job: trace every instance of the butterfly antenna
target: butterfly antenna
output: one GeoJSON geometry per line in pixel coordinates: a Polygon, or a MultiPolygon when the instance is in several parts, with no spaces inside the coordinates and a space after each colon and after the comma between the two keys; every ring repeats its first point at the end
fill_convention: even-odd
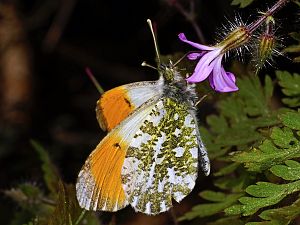
{"type": "Polygon", "coordinates": [[[162,64],[161,63],[159,51],[157,43],[156,35],[155,35],[151,20],[149,19],[147,19],[147,22],[150,28],[153,38],[155,49],[157,60],[158,65],[162,64]]]}
{"type": "Polygon", "coordinates": [[[149,64],[145,61],[143,62],[142,62],[141,66],[143,66],[148,67],[152,69],[156,70],[158,69],[153,66],[149,64]]]}
{"type": "Polygon", "coordinates": [[[104,90],[99,83],[91,71],[89,67],[87,67],[86,66],[85,71],[87,75],[90,79],[100,94],[103,94],[104,92],[104,90]]]}

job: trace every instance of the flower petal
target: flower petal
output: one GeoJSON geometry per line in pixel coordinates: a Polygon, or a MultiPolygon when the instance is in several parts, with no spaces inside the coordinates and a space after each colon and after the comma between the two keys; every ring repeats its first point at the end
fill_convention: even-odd
{"type": "Polygon", "coordinates": [[[187,55],[187,58],[190,60],[197,60],[198,59],[205,54],[204,52],[202,53],[191,53],[187,55]]]}
{"type": "Polygon", "coordinates": [[[212,72],[215,65],[217,61],[218,55],[219,57],[220,52],[219,50],[215,50],[207,53],[201,58],[196,67],[192,75],[188,78],[186,80],[191,83],[200,82],[206,79],[210,74],[212,72]]]}
{"type": "Polygon", "coordinates": [[[185,33],[180,33],[178,36],[180,40],[191,45],[192,46],[201,50],[205,50],[207,51],[216,49],[214,48],[216,47],[212,47],[204,45],[203,45],[193,42],[187,40],[185,35],[183,34],[185,33]]]}
{"type": "Polygon", "coordinates": [[[211,87],[215,90],[219,92],[231,92],[239,90],[235,83],[235,78],[234,74],[225,71],[221,63],[222,59],[221,57],[217,59],[217,62],[215,68],[214,66],[213,72],[209,78],[209,80],[211,87]]]}

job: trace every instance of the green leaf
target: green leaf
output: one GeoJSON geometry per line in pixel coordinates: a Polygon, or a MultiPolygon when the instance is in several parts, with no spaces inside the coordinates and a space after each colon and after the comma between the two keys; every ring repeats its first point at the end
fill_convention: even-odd
{"type": "Polygon", "coordinates": [[[212,132],[219,133],[224,133],[228,129],[228,125],[226,119],[222,116],[211,115],[207,117],[207,122],[210,126],[212,132]]]}
{"type": "Polygon", "coordinates": [[[293,134],[289,128],[284,128],[282,129],[278,128],[274,128],[271,134],[273,140],[265,140],[258,148],[254,148],[247,151],[239,152],[232,155],[232,160],[236,162],[243,163],[248,170],[256,172],[261,172],[275,165],[280,164],[289,159],[300,157],[300,143],[293,135],[293,134]]]}
{"type": "MultiPolygon", "coordinates": [[[[296,33],[298,32],[293,32],[289,35],[299,43],[292,45],[291,45],[286,48],[283,50],[284,52],[295,53],[300,53],[300,32],[296,33]]],[[[299,56],[293,59],[294,62],[300,62],[300,58],[299,56]]],[[[299,5],[299,1],[294,1],[295,3],[299,5]]]]}
{"type": "Polygon", "coordinates": [[[276,75],[279,81],[278,83],[282,88],[282,92],[288,97],[282,99],[283,103],[291,107],[299,107],[300,105],[300,75],[296,73],[292,74],[286,71],[276,71],[276,75]]]}
{"type": "Polygon", "coordinates": [[[262,212],[259,216],[262,219],[270,221],[270,224],[274,224],[287,225],[291,223],[294,219],[299,218],[300,212],[300,199],[298,199],[291,205],[280,208],[266,210],[262,212]]]}
{"type": "Polygon", "coordinates": [[[241,204],[234,205],[226,209],[225,212],[228,215],[236,215],[241,214],[244,216],[248,216],[256,213],[259,209],[276,204],[282,200],[282,199],[291,194],[300,191],[300,181],[294,181],[296,182],[285,184],[280,185],[266,182],[259,182],[255,185],[250,185],[246,190],[246,192],[255,197],[241,197],[239,200],[241,204]]]}
{"type": "Polygon", "coordinates": [[[51,161],[49,156],[47,152],[38,142],[31,140],[31,144],[34,148],[38,154],[42,163],[42,170],[44,174],[44,179],[47,186],[51,193],[56,195],[57,193],[57,184],[59,179],[60,181],[60,177],[58,171],[55,166],[51,161]]]}
{"type": "Polygon", "coordinates": [[[238,84],[240,88],[239,92],[231,95],[228,97],[220,101],[217,106],[221,115],[211,115],[207,117],[207,122],[210,127],[209,131],[201,126],[200,130],[204,141],[209,152],[210,159],[214,159],[220,157],[227,153],[231,148],[242,149],[249,147],[256,142],[262,141],[265,137],[257,130],[260,128],[270,127],[279,124],[278,115],[279,111],[272,111],[269,107],[273,93],[272,83],[270,78],[266,77],[264,89],[257,76],[252,76],[254,77],[239,79],[238,84]]]}
{"type": "Polygon", "coordinates": [[[191,220],[197,217],[204,217],[216,214],[216,213],[221,212],[226,208],[228,207],[237,201],[242,195],[243,194],[234,194],[222,195],[221,193],[217,192],[213,193],[212,191],[207,191],[201,194],[201,195],[211,200],[212,199],[218,203],[213,203],[201,204],[196,206],[192,208],[192,210],[184,215],[183,217],[179,218],[180,221],[185,220],[191,220]],[[217,201],[218,196],[222,198],[217,201]]]}
{"type": "Polygon", "coordinates": [[[284,125],[292,129],[297,130],[299,131],[300,129],[300,112],[289,112],[282,114],[280,117],[284,125]]]}
{"type": "Polygon", "coordinates": [[[282,148],[290,148],[293,144],[293,143],[297,142],[297,139],[295,138],[293,133],[291,129],[287,127],[285,127],[281,129],[277,127],[275,127],[272,131],[271,137],[273,140],[274,144],[282,148]]]}
{"type": "Polygon", "coordinates": [[[273,174],[286,180],[292,180],[290,181],[299,180],[300,178],[300,163],[297,162],[292,160],[288,160],[284,163],[288,166],[282,165],[277,165],[273,166],[270,170],[273,174]]]}
{"type": "MultiPolygon", "coordinates": [[[[239,91],[227,96],[217,103],[217,107],[219,111],[219,115],[212,115],[207,117],[207,122],[209,129],[201,128],[201,133],[205,144],[215,161],[220,161],[227,165],[218,164],[219,170],[214,173],[215,176],[220,176],[220,178],[214,180],[214,185],[224,192],[207,191],[201,192],[200,196],[204,199],[211,202],[196,206],[181,218],[189,220],[198,217],[205,217],[219,214],[209,219],[221,218],[214,222],[229,221],[233,222],[231,215],[223,216],[219,213],[228,210],[234,212],[233,215],[242,214],[246,214],[250,212],[254,212],[261,208],[274,204],[285,196],[275,198],[270,192],[277,194],[281,192],[284,187],[275,188],[272,183],[268,183],[265,190],[251,186],[257,179],[257,173],[251,172],[263,172],[271,167],[282,163],[290,159],[300,156],[300,145],[294,130],[289,127],[283,127],[280,119],[279,114],[286,113],[288,109],[282,110],[283,109],[274,110],[271,106],[274,86],[269,76],[266,76],[263,86],[257,76],[248,77],[244,77],[238,80],[239,91]],[[240,205],[235,201],[231,202],[226,201],[228,197],[234,195],[239,195],[240,205]],[[225,156],[227,152],[231,152],[229,156],[225,156]],[[251,150],[246,151],[244,150],[251,148],[251,150]],[[269,185],[273,188],[268,189],[269,185]],[[244,196],[248,194],[251,196],[244,196]]],[[[275,179],[280,180],[270,173],[275,179]]],[[[246,224],[244,221],[239,224],[246,224]]],[[[284,194],[289,193],[284,190],[284,194]]]]}
{"type": "Polygon", "coordinates": [[[242,225],[246,224],[244,222],[240,220],[240,218],[236,216],[231,216],[233,217],[228,217],[219,219],[213,222],[208,223],[207,225],[242,225]]]}
{"type": "Polygon", "coordinates": [[[267,98],[269,98],[273,95],[272,90],[269,86],[268,82],[268,86],[263,89],[262,85],[257,77],[251,78],[246,77],[242,80],[239,81],[238,84],[240,88],[239,95],[243,98],[246,103],[245,106],[245,110],[249,116],[255,116],[264,115],[269,113],[268,106],[268,101],[271,100],[267,98]]]}
{"type": "Polygon", "coordinates": [[[204,191],[199,194],[203,199],[210,201],[217,202],[221,202],[225,200],[226,196],[224,193],[220,192],[216,192],[208,190],[206,191],[204,191]]]}
{"type": "Polygon", "coordinates": [[[224,155],[227,151],[229,149],[221,149],[221,145],[217,143],[215,143],[214,138],[214,137],[206,128],[202,127],[199,128],[201,135],[202,139],[205,144],[205,145],[209,152],[209,156],[211,160],[219,156],[220,156],[224,155]]]}
{"type": "Polygon", "coordinates": [[[230,190],[234,192],[239,192],[243,190],[252,180],[252,175],[248,173],[242,173],[241,175],[235,178],[222,177],[214,181],[214,185],[219,188],[225,190],[230,190]]]}
{"type": "Polygon", "coordinates": [[[234,5],[241,5],[238,7],[243,8],[244,8],[250,5],[254,0],[232,0],[231,4],[234,5]]]}
{"type": "Polygon", "coordinates": [[[266,102],[270,101],[268,100],[272,98],[274,90],[274,86],[272,82],[272,78],[271,80],[270,76],[265,76],[265,87],[264,92],[265,100],[266,102]]]}
{"type": "Polygon", "coordinates": [[[220,169],[218,172],[214,173],[214,176],[223,176],[231,173],[237,169],[240,165],[239,163],[230,163],[230,164],[220,169]]]}

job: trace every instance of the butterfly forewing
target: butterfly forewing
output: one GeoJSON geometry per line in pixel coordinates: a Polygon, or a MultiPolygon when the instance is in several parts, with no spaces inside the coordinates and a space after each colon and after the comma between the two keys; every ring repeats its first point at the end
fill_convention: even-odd
{"type": "Polygon", "coordinates": [[[101,97],[97,102],[96,109],[96,113],[97,119],[102,130],[106,130],[110,131],[112,129],[128,116],[131,113],[149,99],[150,99],[161,94],[162,86],[161,80],[156,81],[149,81],[139,82],[123,85],[112,89],[104,93],[101,97]]]}
{"type": "Polygon", "coordinates": [[[122,170],[122,181],[126,198],[135,210],[149,214],[157,214],[161,212],[166,211],[172,206],[172,198],[179,202],[192,191],[197,177],[198,159],[198,144],[196,127],[196,122],[186,106],[175,101],[169,98],[162,98],[155,106],[135,134],[131,142],[127,152],[122,170]]]}
{"type": "Polygon", "coordinates": [[[104,138],[90,155],[86,161],[85,164],[79,174],[76,187],[77,196],[80,206],[88,210],[94,210],[115,211],[124,207],[128,204],[121,182],[121,171],[127,150],[133,137],[151,111],[158,99],[154,97],[146,102],[132,113],[132,114],[117,126],[104,138]]]}

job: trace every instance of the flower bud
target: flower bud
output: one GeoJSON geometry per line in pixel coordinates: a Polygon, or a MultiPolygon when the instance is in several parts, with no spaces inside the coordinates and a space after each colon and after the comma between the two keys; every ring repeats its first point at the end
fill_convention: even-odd
{"type": "Polygon", "coordinates": [[[275,45],[276,42],[275,37],[273,34],[262,34],[260,37],[260,42],[258,48],[258,59],[261,64],[263,64],[269,59],[271,59],[272,55],[275,45]]]}
{"type": "Polygon", "coordinates": [[[255,59],[257,70],[261,69],[264,65],[266,63],[270,63],[271,60],[272,62],[272,57],[275,52],[276,42],[277,41],[273,31],[273,27],[274,21],[271,21],[266,23],[266,29],[264,33],[260,35],[259,39],[258,37],[258,42],[255,59]]]}
{"type": "Polygon", "coordinates": [[[246,26],[239,26],[228,34],[221,42],[216,45],[216,47],[221,47],[222,49],[222,53],[224,53],[233,49],[239,48],[240,47],[248,42],[251,37],[251,34],[246,26]]]}

